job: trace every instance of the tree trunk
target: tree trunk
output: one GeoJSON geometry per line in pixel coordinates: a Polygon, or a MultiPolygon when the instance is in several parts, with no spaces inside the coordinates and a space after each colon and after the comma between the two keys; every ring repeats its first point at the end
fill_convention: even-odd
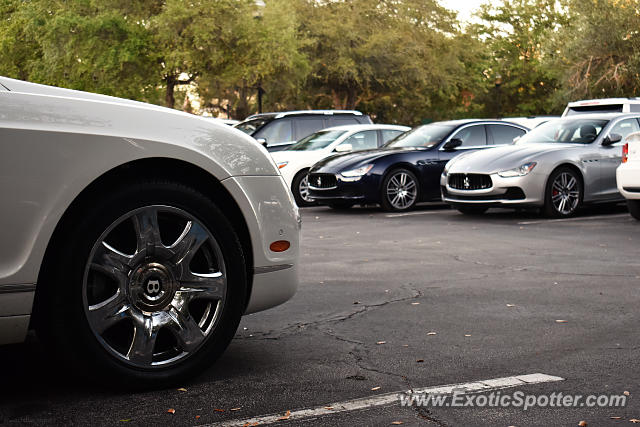
{"type": "Polygon", "coordinates": [[[176,84],[176,80],[174,76],[169,76],[165,78],[166,84],[165,102],[165,106],[169,108],[174,108],[175,102],[174,91],[176,84]]]}
{"type": "Polygon", "coordinates": [[[345,105],[345,109],[352,110],[354,110],[357,104],[357,99],[358,101],[357,94],[355,88],[351,87],[350,86],[347,90],[347,97],[345,105]]]}

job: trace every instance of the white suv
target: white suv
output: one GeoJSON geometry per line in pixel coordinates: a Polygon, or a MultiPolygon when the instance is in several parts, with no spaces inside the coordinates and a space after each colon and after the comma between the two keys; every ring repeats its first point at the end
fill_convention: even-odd
{"type": "Polygon", "coordinates": [[[617,185],[619,191],[627,200],[629,210],[632,216],[640,221],[640,132],[629,135],[626,139],[626,143],[623,147],[622,154],[622,163],[617,169],[616,173],[617,185]]]}
{"type": "Polygon", "coordinates": [[[587,100],[582,100],[568,103],[568,104],[562,116],[563,117],[571,115],[595,113],[621,112],[625,113],[634,112],[640,112],[640,98],[636,97],[637,98],[611,98],[587,100]]]}

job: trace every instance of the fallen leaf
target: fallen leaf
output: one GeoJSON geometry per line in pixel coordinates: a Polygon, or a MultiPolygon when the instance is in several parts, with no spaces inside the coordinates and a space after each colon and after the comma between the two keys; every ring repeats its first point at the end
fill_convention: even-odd
{"type": "Polygon", "coordinates": [[[175,414],[176,410],[175,412],[175,409],[171,408],[167,410],[168,413],[175,414]]]}
{"type": "Polygon", "coordinates": [[[200,415],[196,415],[195,418],[195,419],[199,419],[201,416],[200,415]]]}
{"type": "Polygon", "coordinates": [[[466,334],[463,336],[467,337],[471,337],[471,334],[466,334]]]}
{"type": "Polygon", "coordinates": [[[119,422],[129,422],[132,420],[130,419],[123,419],[119,420],[119,422]]]}
{"type": "Polygon", "coordinates": [[[583,420],[579,422],[578,426],[581,427],[585,427],[587,426],[587,422],[583,420]]]}
{"type": "Polygon", "coordinates": [[[238,408],[231,408],[230,411],[237,411],[241,409],[241,407],[236,407],[238,408]]]}
{"type": "Polygon", "coordinates": [[[636,418],[628,420],[632,423],[640,423],[640,420],[639,419],[635,419],[636,418]]]}
{"type": "Polygon", "coordinates": [[[560,320],[555,320],[556,323],[567,323],[567,320],[566,320],[558,319],[560,320]]]}
{"type": "Polygon", "coordinates": [[[610,417],[610,419],[614,419],[619,420],[617,419],[622,419],[622,417],[616,416],[614,417],[610,417]]]}
{"type": "Polygon", "coordinates": [[[409,345],[405,344],[404,343],[403,347],[409,347],[409,345]]]}
{"type": "Polygon", "coordinates": [[[422,363],[425,361],[422,359],[417,359],[416,362],[418,363],[422,363]]]}
{"type": "Polygon", "coordinates": [[[333,410],[333,407],[329,406],[325,406],[324,409],[329,410],[333,410]]]}
{"type": "Polygon", "coordinates": [[[427,335],[432,336],[432,335],[436,335],[438,333],[431,331],[433,332],[428,332],[427,335]]]}
{"type": "Polygon", "coordinates": [[[376,387],[371,388],[371,391],[376,391],[382,388],[380,386],[376,386],[376,387]]]}
{"type": "Polygon", "coordinates": [[[623,395],[628,396],[630,395],[630,392],[629,391],[625,391],[624,390],[623,395]]]}
{"type": "Polygon", "coordinates": [[[354,301],[353,304],[355,305],[360,304],[359,301],[354,301]]]}
{"type": "Polygon", "coordinates": [[[219,412],[224,412],[224,409],[220,409],[214,408],[214,411],[219,412]]]}
{"type": "Polygon", "coordinates": [[[290,410],[287,410],[284,416],[279,418],[279,420],[286,420],[290,418],[291,412],[290,410]]]}
{"type": "Polygon", "coordinates": [[[390,424],[395,425],[400,425],[404,423],[401,421],[394,421],[390,424]]]}
{"type": "Polygon", "coordinates": [[[178,388],[177,391],[186,392],[187,392],[187,389],[185,388],[178,388]]]}
{"type": "Polygon", "coordinates": [[[413,302],[410,304],[414,305],[418,305],[421,303],[417,302],[413,302]]]}
{"type": "Polygon", "coordinates": [[[506,304],[507,307],[513,307],[516,305],[514,304],[506,304]]]}
{"type": "Polygon", "coordinates": [[[379,341],[375,343],[378,345],[386,344],[386,341],[379,341]]]}

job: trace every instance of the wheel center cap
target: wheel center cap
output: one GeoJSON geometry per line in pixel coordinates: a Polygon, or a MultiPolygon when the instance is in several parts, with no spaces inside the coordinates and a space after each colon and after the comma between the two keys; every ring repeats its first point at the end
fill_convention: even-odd
{"type": "Polygon", "coordinates": [[[129,283],[129,293],[132,301],[139,309],[149,312],[153,312],[161,310],[169,304],[175,295],[176,287],[176,282],[168,268],[161,264],[157,263],[146,263],[137,267],[132,274],[129,283]]]}

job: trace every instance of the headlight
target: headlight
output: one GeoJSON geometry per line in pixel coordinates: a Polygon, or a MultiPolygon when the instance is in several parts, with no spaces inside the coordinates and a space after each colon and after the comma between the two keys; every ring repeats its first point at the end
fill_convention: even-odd
{"type": "Polygon", "coordinates": [[[369,164],[358,168],[356,169],[344,171],[339,174],[343,177],[350,178],[359,178],[363,176],[372,169],[373,165],[369,164]]]}
{"type": "Polygon", "coordinates": [[[533,170],[537,163],[535,162],[530,162],[524,164],[517,168],[507,170],[499,172],[498,173],[499,176],[505,178],[509,177],[513,177],[524,176],[528,174],[533,170]]]}
{"type": "Polygon", "coordinates": [[[288,163],[288,161],[285,161],[281,162],[277,162],[276,165],[278,169],[281,169],[285,167],[288,163]]]}

